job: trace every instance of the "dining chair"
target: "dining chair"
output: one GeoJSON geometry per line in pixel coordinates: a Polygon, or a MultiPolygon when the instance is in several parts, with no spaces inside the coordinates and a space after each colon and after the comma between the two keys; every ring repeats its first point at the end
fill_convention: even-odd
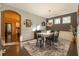
{"type": "Polygon", "coordinates": [[[58,42],[59,32],[60,31],[54,31],[54,42],[58,42]]]}
{"type": "Polygon", "coordinates": [[[44,42],[44,38],[40,35],[38,35],[38,33],[41,33],[41,31],[37,31],[37,36],[36,46],[40,46],[40,48],[43,47],[44,42]]]}
{"type": "Polygon", "coordinates": [[[50,45],[50,47],[53,41],[54,43],[54,31],[49,32],[53,34],[48,37],[46,37],[47,41],[46,39],[46,43],[50,45]]]}

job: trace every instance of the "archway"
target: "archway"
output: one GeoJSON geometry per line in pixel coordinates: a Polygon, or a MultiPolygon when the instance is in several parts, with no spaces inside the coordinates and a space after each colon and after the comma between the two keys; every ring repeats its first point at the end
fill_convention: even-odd
{"type": "Polygon", "coordinates": [[[18,13],[14,11],[10,10],[6,10],[2,12],[1,15],[1,35],[4,39],[5,43],[12,42],[19,42],[20,40],[21,26],[21,15],[18,13]]]}

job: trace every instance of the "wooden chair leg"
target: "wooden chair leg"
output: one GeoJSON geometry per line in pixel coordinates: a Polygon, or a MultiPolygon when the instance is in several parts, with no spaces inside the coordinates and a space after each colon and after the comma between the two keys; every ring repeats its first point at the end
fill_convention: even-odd
{"type": "Polygon", "coordinates": [[[42,46],[42,40],[40,40],[40,49],[42,46]]]}
{"type": "Polygon", "coordinates": [[[38,46],[38,41],[37,39],[36,46],[38,46]]]}

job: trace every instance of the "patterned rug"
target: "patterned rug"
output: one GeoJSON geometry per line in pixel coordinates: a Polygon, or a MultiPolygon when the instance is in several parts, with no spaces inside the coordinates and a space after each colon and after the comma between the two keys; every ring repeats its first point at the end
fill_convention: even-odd
{"type": "Polygon", "coordinates": [[[71,41],[70,41],[63,39],[59,39],[59,41],[57,43],[53,44],[51,45],[53,46],[46,45],[46,47],[45,48],[41,48],[38,46],[37,48],[36,44],[36,40],[27,41],[24,45],[24,47],[28,52],[31,56],[66,56],[70,46],[71,41]]]}

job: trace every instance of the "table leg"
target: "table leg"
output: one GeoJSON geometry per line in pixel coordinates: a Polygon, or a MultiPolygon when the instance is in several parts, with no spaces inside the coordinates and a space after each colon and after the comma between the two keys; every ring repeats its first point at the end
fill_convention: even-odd
{"type": "Polygon", "coordinates": [[[45,49],[46,41],[45,43],[46,39],[44,36],[44,47],[45,49]]]}

